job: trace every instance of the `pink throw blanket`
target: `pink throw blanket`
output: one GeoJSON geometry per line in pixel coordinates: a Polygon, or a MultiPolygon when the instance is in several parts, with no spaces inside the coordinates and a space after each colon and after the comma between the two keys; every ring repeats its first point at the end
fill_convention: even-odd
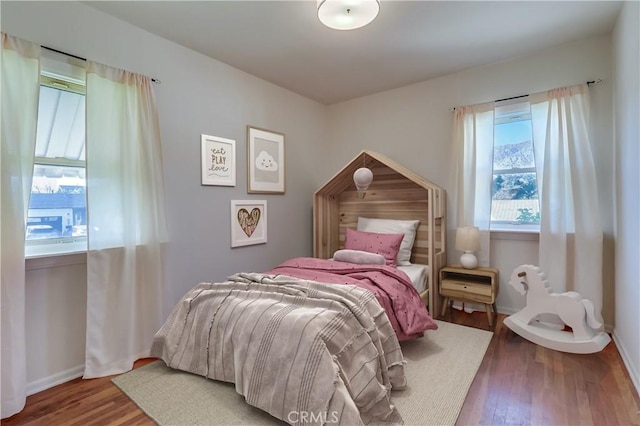
{"type": "Polygon", "coordinates": [[[385,265],[362,265],[323,259],[301,257],[288,260],[269,271],[265,274],[278,274],[325,283],[340,284],[352,284],[371,291],[385,310],[400,342],[423,336],[423,332],[427,330],[436,330],[438,326],[429,314],[420,297],[407,275],[396,268],[385,265]]]}

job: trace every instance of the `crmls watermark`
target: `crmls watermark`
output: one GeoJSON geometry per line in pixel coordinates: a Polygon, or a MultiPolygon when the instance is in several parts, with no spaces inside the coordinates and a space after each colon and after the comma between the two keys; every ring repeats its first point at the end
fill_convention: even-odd
{"type": "Polygon", "coordinates": [[[328,412],[324,411],[319,412],[295,411],[291,411],[287,416],[287,421],[291,424],[298,424],[296,423],[305,424],[338,424],[340,417],[339,412],[335,411],[328,412]]]}

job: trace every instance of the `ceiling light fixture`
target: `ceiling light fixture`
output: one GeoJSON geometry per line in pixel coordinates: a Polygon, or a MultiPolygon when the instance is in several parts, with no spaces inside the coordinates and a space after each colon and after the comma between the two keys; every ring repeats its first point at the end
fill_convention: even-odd
{"type": "Polygon", "coordinates": [[[324,25],[330,28],[340,30],[350,30],[362,27],[373,21],[378,15],[380,8],[380,0],[317,0],[318,10],[318,18],[324,25]]]}

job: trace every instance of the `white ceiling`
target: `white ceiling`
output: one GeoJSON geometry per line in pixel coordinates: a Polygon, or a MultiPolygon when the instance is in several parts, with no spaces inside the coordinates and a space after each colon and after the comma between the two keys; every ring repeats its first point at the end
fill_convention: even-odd
{"type": "Polygon", "coordinates": [[[409,1],[381,0],[380,14],[369,26],[350,31],[332,30],[323,26],[316,17],[316,1],[89,1],[84,3],[132,24],[256,76],[325,104],[331,104],[414,83],[469,68],[532,53],[547,47],[592,36],[608,34],[612,29],[621,6],[620,1],[409,1]]]}

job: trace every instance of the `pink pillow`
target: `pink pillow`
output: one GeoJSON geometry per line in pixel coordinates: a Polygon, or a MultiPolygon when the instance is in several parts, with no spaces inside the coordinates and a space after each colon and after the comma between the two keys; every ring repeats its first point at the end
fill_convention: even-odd
{"type": "Polygon", "coordinates": [[[397,266],[396,259],[404,234],[383,234],[368,232],[356,231],[347,227],[346,232],[345,249],[365,251],[382,255],[385,259],[388,266],[397,266]]]}

